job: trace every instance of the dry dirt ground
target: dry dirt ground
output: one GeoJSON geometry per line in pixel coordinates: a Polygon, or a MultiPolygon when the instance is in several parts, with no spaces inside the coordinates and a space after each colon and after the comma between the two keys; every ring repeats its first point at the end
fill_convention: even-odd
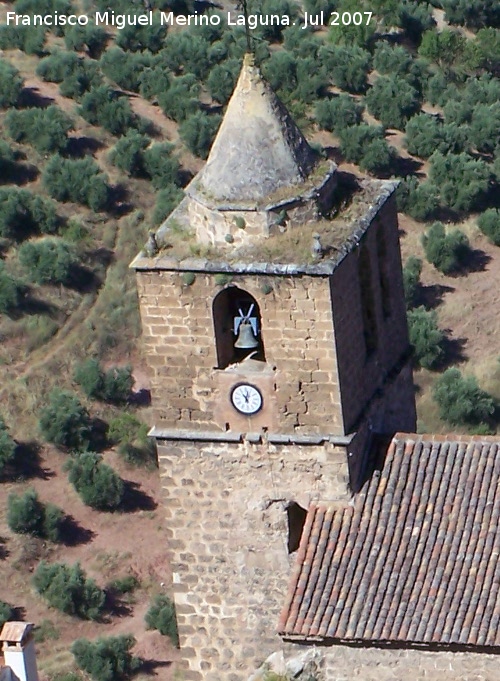
{"type": "Polygon", "coordinates": [[[58,545],[13,534],[8,528],[4,511],[0,519],[0,530],[2,559],[1,597],[17,608],[17,615],[41,625],[44,630],[53,629],[55,638],[50,637],[37,644],[42,681],[54,672],[69,668],[73,657],[67,652],[74,639],[132,633],[138,640],[134,652],[142,658],[150,675],[169,679],[171,664],[178,654],[169,639],[153,631],[146,631],[144,619],[150,598],[155,594],[168,591],[171,578],[159,494],[159,479],[156,469],[148,471],[125,467],[114,452],[105,453],[104,459],[120,473],[127,486],[127,511],[110,513],[97,512],[84,505],[70,483],[63,468],[67,455],[49,447],[44,447],[29,480],[2,483],[2,496],[5,501],[9,493],[19,494],[29,487],[37,490],[40,500],[58,505],[67,515],[64,544],[58,545]],[[119,577],[132,575],[139,580],[140,586],[131,597],[124,596],[107,609],[102,622],[86,622],[62,614],[48,607],[33,589],[31,582],[34,570],[42,558],[51,562],[80,563],[101,588],[119,577]]]}
{"type": "MultiPolygon", "coordinates": [[[[27,479],[3,482],[1,486],[0,543],[2,570],[0,581],[0,597],[15,608],[17,616],[41,626],[42,639],[37,645],[41,681],[58,672],[70,669],[73,663],[69,648],[72,642],[79,637],[93,638],[121,634],[133,634],[138,642],[133,651],[145,661],[143,676],[168,678],[172,675],[171,664],[178,654],[168,638],[146,629],[144,619],[151,597],[160,592],[167,592],[171,580],[159,493],[158,470],[128,469],[113,451],[104,453],[104,460],[112,465],[127,483],[127,512],[100,513],[85,506],[67,480],[63,467],[67,455],[47,445],[39,452],[38,459],[27,479]],[[80,563],[87,573],[102,587],[118,577],[134,575],[141,584],[131,597],[125,596],[106,611],[102,622],[85,622],[50,609],[34,590],[31,583],[34,570],[42,558],[51,562],[80,563]],[[67,517],[65,543],[58,545],[16,535],[9,530],[6,520],[7,495],[23,493],[29,486],[36,489],[41,501],[54,503],[62,508],[67,517]]],[[[56,84],[44,82],[33,76],[33,66],[28,59],[24,65],[20,52],[18,65],[25,79],[25,84],[36,97],[48,103],[54,102],[74,117],[75,101],[61,96],[56,84]]],[[[11,379],[19,372],[19,379],[36,366],[42,366],[54,355],[67,350],[65,340],[74,331],[70,317],[55,338],[28,360],[6,368],[11,379]]],[[[153,121],[158,130],[158,138],[175,141],[177,131],[162,115],[158,108],[132,97],[131,102],[135,112],[153,121]]],[[[137,361],[135,391],[148,388],[147,379],[137,361]]],[[[79,137],[83,129],[79,127],[72,134],[79,137]]],[[[38,439],[38,434],[33,432],[33,439],[38,439]]],[[[147,421],[147,415],[139,415],[147,421]]]]}

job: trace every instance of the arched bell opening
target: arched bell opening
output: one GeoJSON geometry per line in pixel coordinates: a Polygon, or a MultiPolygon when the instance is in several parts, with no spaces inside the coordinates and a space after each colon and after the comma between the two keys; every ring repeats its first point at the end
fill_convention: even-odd
{"type": "Polygon", "coordinates": [[[231,286],[223,290],[215,297],[212,308],[217,357],[218,369],[224,369],[230,364],[240,362],[249,357],[256,360],[265,361],[264,345],[262,340],[260,311],[257,301],[247,292],[235,286],[231,286]]]}

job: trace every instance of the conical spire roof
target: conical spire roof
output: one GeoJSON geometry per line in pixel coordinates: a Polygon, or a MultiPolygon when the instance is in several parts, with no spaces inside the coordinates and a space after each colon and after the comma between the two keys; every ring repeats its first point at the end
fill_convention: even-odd
{"type": "Polygon", "coordinates": [[[262,200],[284,187],[302,183],[316,164],[316,156],[288,112],[254,64],[253,55],[246,54],[239,78],[205,166],[193,182],[192,190],[218,202],[236,203],[262,200]]]}

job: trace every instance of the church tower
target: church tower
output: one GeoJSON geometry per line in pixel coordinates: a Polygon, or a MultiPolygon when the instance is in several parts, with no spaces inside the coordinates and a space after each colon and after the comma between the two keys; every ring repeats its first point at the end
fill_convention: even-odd
{"type": "Polygon", "coordinates": [[[155,423],[152,432],[157,442],[172,561],[176,607],[186,679],[210,681],[247,679],[267,655],[283,646],[275,630],[308,506],[314,503],[345,505],[365,477],[372,434],[415,429],[415,411],[393,182],[348,178],[311,148],[248,54],[206,165],[186,188],[185,197],[157,232],[153,241],[131,264],[136,269],[146,354],[150,369],[155,423]]]}

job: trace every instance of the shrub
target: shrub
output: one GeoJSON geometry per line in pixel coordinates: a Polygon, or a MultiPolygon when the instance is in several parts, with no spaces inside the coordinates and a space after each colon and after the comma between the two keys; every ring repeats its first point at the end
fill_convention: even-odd
{"type": "Polygon", "coordinates": [[[134,383],[134,379],[132,375],[132,366],[125,366],[123,367],[114,367],[110,369],[105,373],[103,390],[102,395],[105,400],[115,403],[121,403],[126,402],[130,395],[134,383]]]}
{"type": "Polygon", "coordinates": [[[112,150],[110,156],[111,162],[119,169],[131,176],[138,177],[144,174],[143,150],[150,144],[150,138],[133,130],[126,133],[116,144],[112,150]]]}
{"type": "Polygon", "coordinates": [[[450,89],[449,82],[444,73],[440,70],[433,74],[426,83],[424,97],[430,104],[444,106],[448,100],[454,87],[450,89]]]}
{"type": "Polygon", "coordinates": [[[42,55],[44,50],[45,36],[45,31],[44,27],[38,26],[26,26],[4,25],[0,27],[0,49],[19,49],[29,55],[42,55]]]}
{"type": "Polygon", "coordinates": [[[386,41],[379,41],[375,47],[373,64],[375,69],[381,74],[395,77],[403,79],[420,93],[422,86],[422,81],[426,74],[426,69],[422,62],[414,59],[409,51],[401,46],[390,46],[386,41]]]}
{"type": "Polygon", "coordinates": [[[393,77],[381,76],[377,80],[366,96],[367,107],[370,113],[382,122],[385,127],[390,128],[404,129],[405,125],[409,118],[417,112],[420,107],[418,92],[405,80],[399,77],[391,76],[393,77]]]}
{"type": "MultiPolygon", "coordinates": [[[[60,639],[60,631],[53,621],[49,619],[44,618],[36,626],[34,632],[34,639],[36,643],[43,643],[47,641],[56,640],[60,639]]],[[[59,674],[56,680],[61,681],[59,674]]],[[[54,681],[54,677],[52,677],[51,681],[54,681]]],[[[79,679],[74,680],[79,681],[79,679]]]]}
{"type": "Polygon", "coordinates": [[[66,240],[70,242],[78,245],[91,242],[91,236],[89,228],[76,219],[69,219],[63,232],[63,235],[66,240]]]}
{"type": "Polygon", "coordinates": [[[67,614],[86,619],[95,620],[99,619],[104,608],[105,598],[105,592],[97,586],[93,579],[88,579],[78,563],[71,566],[59,563],[50,564],[42,560],[33,577],[33,583],[36,590],[51,606],[67,614]]]}
{"type": "Polygon", "coordinates": [[[298,82],[297,73],[298,60],[291,54],[285,51],[279,51],[273,53],[270,58],[266,61],[264,69],[264,75],[267,80],[273,89],[285,95],[293,92],[297,86],[298,82]]]}
{"type": "Polygon", "coordinates": [[[152,65],[152,61],[151,56],[145,53],[133,53],[125,52],[118,47],[113,47],[105,52],[100,60],[101,68],[104,74],[122,88],[136,92],[138,91],[140,86],[142,73],[145,68],[152,65]]]}
{"type": "Polygon", "coordinates": [[[11,110],[6,117],[6,123],[11,137],[17,142],[27,142],[36,148],[41,153],[47,153],[65,150],[68,142],[68,132],[73,129],[73,120],[56,106],[50,106],[44,109],[37,108],[27,109],[21,111],[11,110]]]}
{"type": "Polygon", "coordinates": [[[341,150],[347,162],[359,163],[362,159],[368,147],[374,140],[383,139],[383,128],[372,126],[364,124],[360,124],[348,128],[340,129],[339,134],[341,145],[341,150]]]}
{"type": "Polygon", "coordinates": [[[88,59],[81,59],[78,63],[74,71],[61,82],[59,88],[61,95],[79,100],[86,92],[99,87],[102,83],[102,75],[96,62],[88,59]]]}
{"type": "Polygon", "coordinates": [[[500,29],[488,28],[481,29],[477,32],[474,44],[480,55],[481,60],[480,65],[490,73],[494,73],[497,72],[500,65],[500,29]]]}
{"type": "Polygon", "coordinates": [[[340,88],[349,92],[361,94],[366,92],[368,85],[368,73],[371,67],[371,57],[369,52],[357,46],[344,47],[325,47],[321,48],[319,54],[320,60],[324,66],[331,75],[334,83],[340,88]]]}
{"type": "Polygon", "coordinates": [[[500,114],[498,101],[494,104],[479,104],[474,107],[472,114],[472,118],[470,128],[470,135],[472,143],[479,152],[486,153],[492,153],[497,145],[499,140],[498,131],[500,128],[500,114]]]}
{"type": "MultiPolygon", "coordinates": [[[[16,448],[16,444],[8,432],[6,425],[2,418],[0,416],[0,474],[5,467],[14,457],[16,448]]],[[[0,280],[0,305],[1,303],[1,278],[0,280]]]]}
{"type": "Polygon", "coordinates": [[[98,398],[102,395],[104,383],[104,372],[98,359],[96,358],[90,358],[75,366],[74,378],[75,382],[82,388],[86,396],[92,398],[98,398]]]}
{"type": "Polygon", "coordinates": [[[190,116],[180,125],[179,132],[181,138],[191,152],[202,159],[206,159],[208,155],[213,141],[221,121],[220,115],[208,115],[204,112],[198,111],[190,116]]]}
{"type": "Polygon", "coordinates": [[[385,173],[390,170],[396,156],[396,152],[394,148],[389,145],[385,139],[374,139],[366,147],[359,163],[361,169],[373,174],[381,173],[385,173]]]}
{"type": "Polygon", "coordinates": [[[64,513],[60,508],[53,504],[47,503],[44,508],[43,536],[51,541],[56,542],[61,541],[61,526],[65,517],[64,513]]]}
{"type": "Polygon", "coordinates": [[[41,78],[46,81],[59,83],[72,74],[78,68],[79,58],[76,54],[60,50],[55,50],[54,52],[40,61],[36,70],[36,74],[41,78]]]}
{"type": "Polygon", "coordinates": [[[89,414],[79,401],[77,396],[71,392],[55,389],[48,395],[48,405],[41,410],[39,425],[42,434],[46,440],[60,446],[70,449],[77,449],[85,446],[89,443],[91,430],[89,414]]]}
{"type": "MultiPolygon", "coordinates": [[[[17,307],[20,301],[20,293],[19,286],[16,280],[6,271],[4,262],[0,262],[0,313],[9,314],[17,307]]],[[[0,453],[0,471],[2,467],[0,453]]],[[[4,430],[0,425],[0,433],[4,430]]],[[[3,436],[4,434],[0,435],[0,440],[3,436]]]]}
{"type": "Polygon", "coordinates": [[[318,98],[324,96],[330,83],[330,80],[325,67],[317,62],[316,58],[312,57],[306,57],[298,60],[297,67],[297,86],[292,94],[292,98],[298,101],[299,104],[314,104],[318,98]]]}
{"type": "Polygon", "coordinates": [[[464,25],[476,29],[489,26],[495,26],[500,27],[500,9],[496,3],[489,0],[442,0],[440,4],[445,11],[445,16],[447,21],[453,24],[464,25]]]}
{"type": "Polygon", "coordinates": [[[136,577],[132,575],[129,575],[116,579],[109,583],[108,588],[113,591],[117,593],[122,595],[133,592],[140,585],[140,581],[136,577]]]}
{"type": "Polygon", "coordinates": [[[31,281],[41,284],[49,283],[56,284],[66,284],[70,281],[72,269],[77,262],[77,258],[72,246],[59,238],[46,237],[37,241],[22,244],[18,252],[19,261],[26,272],[31,281]]]}
{"type": "Polygon", "coordinates": [[[78,113],[88,122],[94,125],[99,125],[112,134],[117,135],[124,135],[128,129],[135,126],[136,120],[129,103],[128,99],[119,96],[116,92],[107,86],[102,86],[93,88],[82,97],[81,104],[78,113]]]}
{"type": "Polygon", "coordinates": [[[135,440],[122,442],[118,448],[118,454],[129,466],[136,467],[141,467],[152,468],[157,467],[157,456],[156,447],[154,439],[146,437],[145,427],[135,440]]]}
{"type": "MultiPolygon", "coordinates": [[[[291,52],[298,57],[310,57],[317,58],[319,51],[323,44],[314,34],[312,27],[305,28],[299,23],[286,28],[283,34],[284,36],[283,46],[285,50],[291,52]]],[[[306,9],[310,10],[307,7],[307,2],[305,2],[306,9]]],[[[313,10],[310,14],[317,14],[313,10]]],[[[319,0],[312,0],[313,3],[319,0]]]]}
{"type": "Polygon", "coordinates": [[[159,19],[158,14],[153,14],[153,25],[128,25],[118,31],[116,38],[116,44],[124,50],[134,52],[140,52],[146,50],[155,53],[162,49],[167,32],[167,26],[162,24],[159,19]]]}
{"type": "Polygon", "coordinates": [[[0,601],[0,629],[4,627],[2,626],[13,617],[14,611],[12,607],[7,603],[3,601],[0,601]]]}
{"type": "MultiPolygon", "coordinates": [[[[298,5],[289,0],[264,0],[258,4],[259,10],[264,16],[274,15],[285,16],[289,17],[289,22],[291,25],[298,16],[298,5]]],[[[271,25],[270,21],[268,26],[259,26],[257,31],[260,38],[271,42],[281,42],[282,38],[283,28],[280,24],[271,25]]]]}
{"type": "Polygon", "coordinates": [[[412,309],[417,303],[421,286],[420,279],[422,268],[422,261],[418,258],[414,256],[410,256],[403,267],[403,280],[405,300],[407,309],[412,309]]]}
{"type": "Polygon", "coordinates": [[[228,59],[222,63],[214,66],[211,70],[206,83],[207,87],[212,98],[216,101],[223,105],[227,103],[234,89],[240,68],[239,61],[235,59],[228,59]]]}
{"type": "Polygon", "coordinates": [[[437,380],[433,388],[433,396],[439,408],[441,418],[453,425],[461,426],[466,425],[477,425],[487,423],[495,411],[495,404],[493,398],[479,387],[475,377],[463,377],[460,371],[454,367],[445,371],[437,380]]]}
{"type": "Polygon", "coordinates": [[[0,236],[20,240],[30,233],[54,233],[58,225],[58,220],[54,203],[27,190],[10,188],[0,188],[0,236]]]}
{"type": "Polygon", "coordinates": [[[399,186],[396,194],[398,210],[407,214],[417,221],[425,221],[430,218],[439,205],[437,197],[437,190],[429,182],[420,184],[416,176],[408,176],[399,186]]]}
{"type": "Polygon", "coordinates": [[[108,203],[109,195],[108,179],[106,175],[102,174],[96,162],[92,158],[76,159],[66,159],[54,154],[47,164],[42,174],[42,180],[45,187],[52,197],[63,202],[71,201],[85,205],[95,211],[104,209],[108,203]]]}
{"type": "MultiPolygon", "coordinates": [[[[102,76],[97,63],[92,60],[82,58],[71,52],[56,50],[49,56],[41,60],[37,68],[37,73],[43,80],[60,83],[60,92],[65,96],[79,98],[83,93],[100,86],[102,82],[102,76]]],[[[75,27],[75,30],[85,30],[85,27],[75,27]]]]}
{"type": "Polygon", "coordinates": [[[319,101],[316,106],[315,113],[316,120],[320,128],[328,131],[335,132],[360,124],[364,107],[353,98],[346,95],[342,95],[319,101]]]}
{"type": "Polygon", "coordinates": [[[108,437],[110,441],[116,443],[131,442],[142,434],[145,428],[147,431],[147,426],[137,419],[134,415],[127,412],[122,412],[111,420],[109,424],[108,437]]]}
{"type": "Polygon", "coordinates": [[[426,31],[423,35],[419,50],[419,54],[426,59],[433,61],[442,67],[449,67],[460,60],[466,44],[466,39],[457,32],[449,29],[445,29],[440,32],[433,30],[426,31]]]}
{"type": "Polygon", "coordinates": [[[444,226],[441,222],[435,222],[429,229],[427,233],[423,235],[422,240],[427,260],[444,274],[450,274],[456,272],[465,264],[470,253],[470,249],[469,242],[465,234],[459,230],[454,230],[450,233],[446,233],[444,226]]]}
{"type": "Polygon", "coordinates": [[[169,75],[163,66],[154,66],[143,69],[140,79],[140,93],[142,97],[152,100],[165,93],[169,89],[171,80],[169,75]]]}
{"type": "Polygon", "coordinates": [[[63,510],[52,504],[45,505],[39,501],[38,496],[35,490],[29,489],[22,495],[11,494],[8,498],[8,502],[7,521],[10,528],[13,532],[21,534],[28,534],[47,539],[56,542],[60,540],[60,534],[61,524],[64,518],[63,510]]]}
{"type": "Polygon", "coordinates": [[[441,123],[435,116],[431,116],[427,114],[419,114],[408,121],[406,128],[406,144],[409,152],[423,158],[428,158],[437,150],[444,154],[449,153],[457,153],[463,151],[467,144],[467,136],[463,128],[453,123],[445,124],[441,123]]]}
{"type": "Polygon", "coordinates": [[[500,246],[500,210],[491,208],[487,210],[479,216],[477,222],[480,229],[489,239],[493,243],[498,246],[500,246]]]}
{"type": "Polygon", "coordinates": [[[163,635],[169,636],[176,647],[179,645],[175,607],[173,601],[166,595],[160,594],[154,598],[145,616],[145,622],[148,629],[156,629],[163,635]]]}
{"type": "Polygon", "coordinates": [[[13,494],[9,495],[8,500],[7,522],[11,530],[16,533],[23,534],[31,534],[37,536],[42,535],[43,511],[43,504],[39,501],[38,496],[35,490],[29,489],[25,494],[20,496],[13,494]]]}
{"type": "Polygon", "coordinates": [[[69,480],[73,485],[85,504],[97,510],[106,511],[114,511],[120,506],[124,493],[124,485],[122,480],[110,466],[102,463],[102,457],[92,452],[84,452],[73,456],[66,465],[69,472],[69,480]]]}
{"type": "Polygon", "coordinates": [[[8,62],[0,59],[0,108],[6,108],[17,105],[23,86],[23,80],[17,69],[8,62]]]}
{"type": "Polygon", "coordinates": [[[168,143],[155,143],[143,152],[143,161],[145,170],[150,177],[153,185],[157,189],[162,189],[173,184],[178,184],[179,180],[179,172],[180,168],[179,163],[176,158],[172,155],[173,146],[168,143]]]}
{"type": "Polygon", "coordinates": [[[183,197],[183,192],[173,184],[172,184],[158,191],[156,202],[153,213],[152,219],[155,226],[159,226],[165,220],[175,207],[179,204],[183,197]]]}
{"type": "Polygon", "coordinates": [[[414,357],[419,366],[428,369],[435,368],[443,356],[443,351],[442,344],[444,340],[444,334],[439,328],[437,324],[437,316],[435,311],[428,311],[423,307],[419,307],[415,309],[409,310],[407,314],[410,342],[414,350],[414,357]]]}
{"type": "Polygon", "coordinates": [[[118,403],[125,402],[130,395],[134,383],[134,379],[132,375],[132,367],[128,366],[122,367],[112,367],[108,371],[104,371],[98,359],[91,358],[76,366],[74,377],[75,381],[81,386],[87,396],[93,398],[106,400],[110,402],[118,403]]]}
{"type": "Polygon", "coordinates": [[[175,121],[180,123],[199,108],[198,95],[199,97],[199,85],[195,77],[190,74],[173,79],[167,92],[158,94],[158,102],[165,115],[175,121]]]}
{"type": "Polygon", "coordinates": [[[182,73],[192,76],[197,80],[202,81],[206,79],[212,63],[209,57],[210,41],[203,37],[197,26],[184,31],[170,34],[161,53],[162,62],[173,72],[177,75],[182,73]]]}
{"type": "MultiPolygon", "coordinates": [[[[330,25],[328,38],[331,43],[352,46],[369,47],[373,42],[376,24],[376,21],[371,21],[367,24],[364,20],[360,25],[330,25]]],[[[348,11],[352,12],[357,6],[351,0],[338,0],[335,4],[335,8],[341,16],[344,11],[348,11]]]]}
{"type": "MultiPolygon", "coordinates": [[[[18,14],[33,14],[37,13],[43,15],[48,14],[53,16],[56,12],[60,15],[66,15],[71,13],[72,7],[70,0],[16,0],[15,9],[18,14]]],[[[54,26],[52,30],[55,34],[59,36],[63,34],[63,30],[62,26],[54,26]]]]}
{"type": "Polygon", "coordinates": [[[108,36],[104,29],[93,24],[89,24],[85,26],[76,25],[78,26],[69,27],[65,32],[64,39],[67,50],[74,50],[80,52],[86,50],[91,58],[98,58],[105,48],[107,42],[108,36]]]}
{"type": "Polygon", "coordinates": [[[71,647],[77,665],[95,681],[112,681],[129,677],[139,668],[141,663],[139,659],[132,656],[130,651],[136,642],[132,635],[122,635],[114,637],[100,638],[93,642],[83,639],[76,640],[71,647]]]}

